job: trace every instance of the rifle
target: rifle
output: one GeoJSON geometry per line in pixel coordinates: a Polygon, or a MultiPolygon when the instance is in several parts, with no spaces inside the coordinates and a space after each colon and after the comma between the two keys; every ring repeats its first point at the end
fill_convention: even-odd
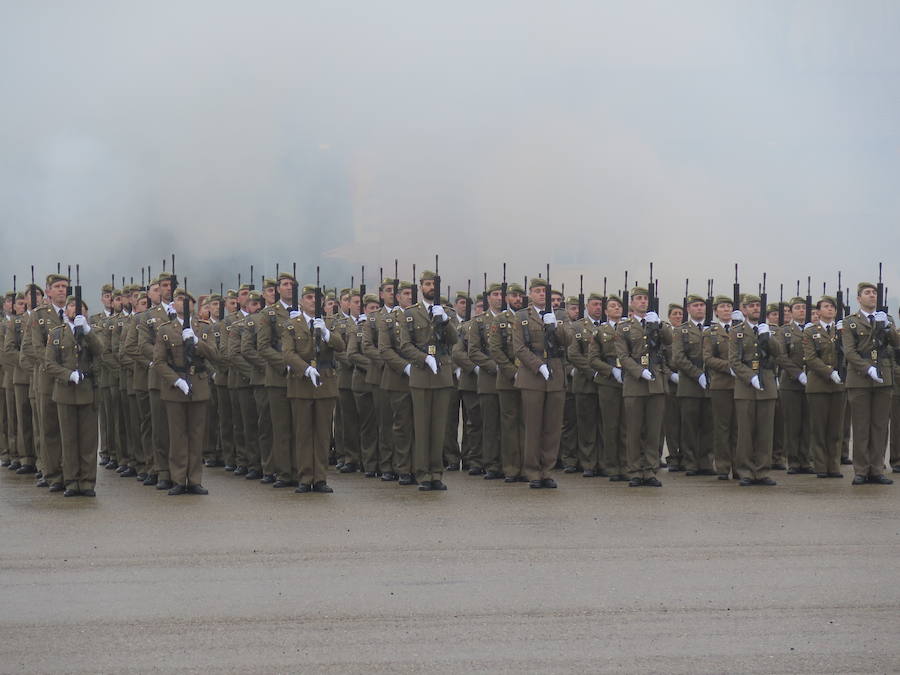
{"type": "Polygon", "coordinates": [[[146,291],[145,278],[145,274],[144,276],[145,270],[143,266],[141,269],[141,291],[146,291]]]}
{"type": "Polygon", "coordinates": [[[579,308],[579,318],[584,318],[586,309],[585,304],[585,298],[583,290],[583,274],[580,275],[579,288],[578,302],[579,308]]]}
{"type": "Polygon", "coordinates": [[[431,308],[432,313],[435,305],[441,305],[441,278],[438,269],[438,255],[435,253],[435,267],[434,290],[434,296],[431,308]]]}
{"type": "Polygon", "coordinates": [[[741,305],[740,300],[741,296],[740,289],[740,285],[738,277],[738,263],[735,263],[735,272],[733,288],[733,310],[740,310],[741,305]]]}
{"type": "Polygon", "coordinates": [[[34,265],[31,265],[31,282],[30,293],[31,307],[32,311],[36,309],[37,303],[37,298],[36,293],[37,289],[35,284],[34,271],[34,265]]]}
{"type": "MultiPolygon", "coordinates": [[[[190,305],[187,286],[187,276],[184,279],[184,293],[182,297],[182,326],[183,330],[191,329],[190,305]]],[[[194,340],[188,340],[183,342],[185,366],[188,373],[193,366],[194,356],[194,340]]],[[[192,383],[187,380],[189,390],[188,397],[192,397],[192,383]]],[[[174,256],[173,258],[173,271],[174,269],[174,256]]]]}
{"type": "Polygon", "coordinates": [[[16,289],[16,276],[17,275],[13,274],[13,296],[11,306],[11,315],[15,316],[15,297],[17,292],[16,289]]]}
{"type": "MultiPolygon", "coordinates": [[[[320,267],[316,266],[316,281],[315,298],[314,319],[323,319],[323,296],[320,281],[320,267]]],[[[310,364],[316,367],[321,349],[321,330],[318,328],[314,328],[314,343],[316,363],[310,364]]]]}
{"type": "Polygon", "coordinates": [[[785,319],[784,311],[783,292],[783,282],[780,285],[778,320],[778,325],[783,327],[785,319]]]}
{"type": "MultiPolygon", "coordinates": [[[[80,284],[80,265],[76,264],[76,284],[74,288],[75,300],[76,307],[75,308],[75,315],[81,315],[83,310],[82,295],[82,288],[80,284]]],[[[80,342],[80,339],[83,335],[83,329],[80,327],[76,327],[75,331],[76,343],[80,342]]]]}
{"type": "Polygon", "coordinates": [[[224,320],[225,316],[225,305],[224,286],[222,282],[220,282],[220,300],[218,321],[224,320]]]}
{"type": "Polygon", "coordinates": [[[365,267],[363,264],[361,267],[361,276],[360,293],[361,301],[362,313],[364,313],[364,306],[365,306],[363,301],[366,294],[365,271],[365,267]]]}
{"type": "Polygon", "coordinates": [[[649,280],[648,287],[648,309],[658,314],[659,312],[659,303],[658,296],[656,292],[656,281],[653,275],[653,264],[651,261],[650,266],[649,280]]]}
{"type": "Polygon", "coordinates": [[[416,274],[416,266],[417,265],[413,264],[412,269],[413,274],[412,283],[412,300],[413,304],[418,303],[418,285],[419,283],[416,274]]]}
{"type": "MultiPolygon", "coordinates": [[[[659,323],[647,323],[644,329],[644,334],[647,340],[648,354],[651,364],[656,365],[661,365],[662,361],[660,350],[659,323]]],[[[658,297],[656,294],[655,282],[653,274],[653,262],[650,263],[648,290],[648,310],[654,312],[658,315],[659,306],[658,297]]]]}
{"type": "Polygon", "coordinates": [[[471,290],[471,279],[468,279],[467,284],[467,292],[465,313],[464,317],[466,321],[470,321],[472,313],[471,290]]]}
{"type": "Polygon", "coordinates": [[[250,268],[250,274],[249,278],[250,282],[248,286],[249,290],[253,291],[254,289],[255,291],[254,276],[254,267],[251,263],[250,268]]]}
{"type": "Polygon", "coordinates": [[[688,304],[689,284],[689,280],[687,277],[685,280],[685,290],[683,298],[683,306],[682,304],[683,312],[683,322],[688,319],[688,304]]]}
{"type": "MultiPolygon", "coordinates": [[[[71,293],[71,265],[67,265],[67,279],[70,281],[67,281],[66,294],[67,299],[71,293]]],[[[124,276],[123,278],[123,287],[124,285],[124,276]]]]}
{"type": "MultiPolygon", "coordinates": [[[[844,351],[843,352],[842,330],[835,330],[836,339],[835,343],[837,360],[836,369],[842,380],[846,379],[844,351]]],[[[835,323],[844,319],[846,308],[844,304],[844,295],[842,285],[841,272],[838,270],[838,280],[836,296],[836,316],[835,323]]]]}
{"type": "Polygon", "coordinates": [[[812,277],[808,276],[808,282],[806,299],[805,312],[805,325],[811,323],[812,313],[812,307],[811,284],[811,278],[812,277]]]}
{"type": "Polygon", "coordinates": [[[628,277],[628,270],[625,271],[625,277],[624,290],[622,293],[622,297],[624,317],[628,317],[630,315],[629,304],[628,277]]]}
{"type": "MultiPolygon", "coordinates": [[[[175,270],[175,255],[173,252],[171,255],[171,268],[172,282],[172,286],[173,300],[174,298],[174,292],[178,286],[178,282],[175,270]]],[[[124,278],[123,280],[123,286],[124,284],[124,278]]]]}
{"type": "Polygon", "coordinates": [[[384,298],[383,285],[383,277],[384,279],[383,271],[383,267],[379,267],[379,303],[382,308],[385,304],[384,298]]]}
{"type": "MultiPolygon", "coordinates": [[[[557,337],[554,325],[544,323],[544,347],[546,363],[549,374],[549,378],[553,378],[553,372],[550,361],[553,357],[557,356],[557,337]]],[[[541,313],[542,319],[548,314],[553,313],[552,302],[552,289],[550,277],[550,266],[548,262],[546,266],[546,286],[544,307],[541,313]]]]}
{"type": "Polygon", "coordinates": [[[530,303],[530,298],[528,286],[528,278],[526,274],[524,277],[524,284],[523,288],[525,292],[522,307],[523,309],[528,307],[530,303]]]}
{"type": "MultiPolygon", "coordinates": [[[[886,323],[882,321],[876,321],[873,333],[873,345],[877,353],[876,369],[878,370],[878,377],[882,377],[881,369],[877,362],[880,362],[883,351],[886,345],[886,323]]],[[[876,303],[876,312],[883,312],[887,313],[887,307],[885,299],[885,288],[882,279],[882,262],[879,263],[878,281],[876,287],[877,298],[876,303]]]]}
{"type": "Polygon", "coordinates": [[[601,322],[607,322],[606,310],[607,312],[607,278],[608,277],[604,276],[603,281],[603,292],[601,300],[601,314],[600,318],[601,322]]]}
{"type": "MultiPolygon", "coordinates": [[[[502,267],[501,297],[501,311],[506,311],[507,307],[507,297],[508,285],[506,279],[506,262],[503,262],[502,267]]],[[[485,273],[485,282],[487,277],[485,273]]]]}
{"type": "MultiPolygon", "coordinates": [[[[761,389],[765,389],[762,376],[762,369],[767,366],[767,361],[770,355],[769,344],[769,333],[764,333],[761,335],[757,334],[757,341],[759,357],[759,381],[761,389]]],[[[760,315],[758,321],[758,325],[767,321],[766,312],[767,303],[766,280],[766,274],[764,271],[763,280],[760,289],[760,315]]]]}
{"type": "Polygon", "coordinates": [[[295,312],[298,311],[299,304],[299,300],[298,293],[299,293],[298,284],[296,276],[296,261],[293,264],[293,276],[292,293],[292,297],[291,312],[295,312]]]}
{"type": "Polygon", "coordinates": [[[482,297],[483,307],[484,312],[487,313],[489,310],[489,298],[487,280],[487,273],[485,272],[483,273],[484,279],[484,288],[482,297]]]}
{"type": "Polygon", "coordinates": [[[394,300],[393,304],[395,307],[399,305],[398,294],[399,296],[399,286],[398,261],[395,257],[395,272],[393,280],[393,290],[394,300]]]}
{"type": "Polygon", "coordinates": [[[705,306],[705,311],[704,326],[708,327],[712,325],[714,308],[713,301],[714,301],[713,290],[713,279],[709,278],[707,286],[707,296],[705,306]]]}
{"type": "Polygon", "coordinates": [[[280,301],[280,295],[279,286],[280,282],[279,277],[280,275],[279,264],[280,263],[276,262],[275,287],[275,301],[276,303],[280,301]]]}

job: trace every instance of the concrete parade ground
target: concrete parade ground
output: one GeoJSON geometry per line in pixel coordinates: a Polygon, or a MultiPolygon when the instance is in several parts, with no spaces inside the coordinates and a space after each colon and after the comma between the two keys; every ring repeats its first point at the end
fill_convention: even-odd
{"type": "Polygon", "coordinates": [[[851,487],[849,466],[842,481],[772,472],[779,486],[739,488],[735,482],[660,472],[663,488],[639,488],[555,472],[559,490],[536,490],[458,473],[445,474],[448,492],[426,493],[358,475],[329,475],[336,493],[299,495],[207,468],[203,481],[210,495],[174,497],[100,469],[96,498],[64,498],[34,487],[33,478],[0,472],[0,673],[306,672],[311,673],[483,672],[518,673],[887,673],[900,671],[900,485],[851,487]]]}

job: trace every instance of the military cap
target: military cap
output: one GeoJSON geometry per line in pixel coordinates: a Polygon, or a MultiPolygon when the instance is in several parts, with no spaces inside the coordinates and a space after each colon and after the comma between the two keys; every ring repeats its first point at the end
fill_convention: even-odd
{"type": "Polygon", "coordinates": [[[760,303],[761,299],[758,295],[752,294],[742,294],[742,303],[746,305],[753,303],[760,303]]]}
{"type": "Polygon", "coordinates": [[[129,284],[123,287],[123,292],[129,294],[134,293],[140,291],[140,286],[133,284],[129,284]]]}
{"type": "Polygon", "coordinates": [[[649,296],[649,292],[647,288],[643,287],[636,286],[631,289],[630,295],[633,299],[633,297],[642,295],[645,296],[649,296]]]}
{"type": "Polygon", "coordinates": [[[116,297],[124,295],[124,293],[122,289],[113,289],[112,296],[116,297]]]}
{"type": "Polygon", "coordinates": [[[215,293],[210,295],[207,298],[207,302],[221,302],[223,299],[221,295],[215,293]]]}
{"type": "Polygon", "coordinates": [[[868,288],[877,289],[877,287],[874,283],[870,282],[860,282],[857,286],[857,295],[860,295],[864,289],[868,288]]]}
{"type": "Polygon", "coordinates": [[[429,270],[425,270],[420,273],[419,282],[427,280],[435,280],[437,275],[433,272],[429,270]]]}
{"type": "Polygon", "coordinates": [[[696,294],[689,294],[686,299],[688,305],[697,302],[705,302],[705,298],[702,297],[696,294]]]}
{"type": "Polygon", "coordinates": [[[182,300],[185,296],[192,302],[196,302],[196,298],[183,288],[179,287],[174,292],[173,296],[175,301],[182,300]]]}
{"type": "Polygon", "coordinates": [[[166,272],[158,275],[156,282],[160,283],[167,280],[174,283],[176,280],[176,275],[166,272]]]}
{"type": "Polygon", "coordinates": [[[24,287],[23,292],[30,295],[32,288],[38,293],[43,294],[43,289],[36,284],[29,283],[24,287]]]}
{"type": "Polygon", "coordinates": [[[263,297],[261,291],[253,290],[249,292],[247,297],[248,301],[252,301],[263,302],[263,297]]]}
{"type": "Polygon", "coordinates": [[[148,288],[152,286],[157,285],[160,283],[160,277],[158,276],[150,280],[148,280],[148,288]]]}
{"type": "Polygon", "coordinates": [[[612,294],[607,297],[607,304],[612,301],[616,302],[617,303],[621,306],[624,304],[622,299],[618,296],[612,294]]]}
{"type": "Polygon", "coordinates": [[[776,301],[772,303],[768,303],[766,309],[766,313],[778,312],[779,310],[779,305],[776,301]]]}
{"type": "Polygon", "coordinates": [[[238,292],[249,291],[251,290],[251,284],[244,283],[239,286],[238,292]]]}
{"type": "Polygon", "coordinates": [[[26,299],[26,295],[24,292],[20,291],[13,294],[11,293],[7,295],[14,295],[13,300],[15,301],[20,300],[24,300],[26,299]]]}
{"type": "Polygon", "coordinates": [[[439,303],[443,305],[445,305],[449,304],[446,296],[441,296],[439,300],[439,303]]]}
{"type": "Polygon", "coordinates": [[[148,294],[144,291],[140,291],[137,297],[137,301],[139,302],[141,300],[146,299],[150,300],[148,294]]]}
{"type": "MultiPolygon", "coordinates": [[[[76,297],[73,295],[69,295],[66,300],[66,305],[76,302],[76,297]]],[[[82,298],[81,302],[82,308],[82,312],[88,312],[88,305],[82,298]]]]}
{"type": "Polygon", "coordinates": [[[497,291],[501,291],[502,287],[500,283],[496,282],[491,282],[487,287],[487,292],[490,293],[497,291]]]}
{"type": "Polygon", "coordinates": [[[70,283],[70,279],[66,276],[61,274],[49,274],[46,278],[46,286],[48,287],[55,283],[62,281],[65,281],[66,283],[70,283]]]}
{"type": "Polygon", "coordinates": [[[113,285],[108,283],[103,285],[101,289],[101,293],[112,293],[114,289],[113,285]]]}
{"type": "Polygon", "coordinates": [[[830,304],[835,307],[837,307],[837,301],[835,297],[827,295],[822,295],[816,303],[816,308],[819,309],[822,303],[826,303],[830,304]]]}
{"type": "Polygon", "coordinates": [[[226,292],[226,298],[231,299],[237,299],[238,295],[236,290],[232,289],[228,289],[226,292]]]}
{"type": "Polygon", "coordinates": [[[546,280],[540,277],[534,277],[529,280],[529,289],[533,289],[535,288],[542,287],[546,288],[547,284],[546,280]]]}
{"type": "Polygon", "coordinates": [[[806,302],[807,301],[803,298],[798,296],[795,296],[789,300],[787,306],[791,307],[796,304],[805,304],[806,302]]]}
{"type": "Polygon", "coordinates": [[[596,292],[592,292],[588,295],[587,299],[588,301],[593,300],[597,300],[602,302],[603,298],[603,297],[600,293],[596,292]]]}
{"type": "Polygon", "coordinates": [[[744,293],[740,293],[742,294],[739,294],[739,303],[742,304],[747,304],[748,301],[746,299],[748,294],[744,293]]]}
{"type": "MultiPolygon", "coordinates": [[[[398,290],[412,289],[414,285],[410,282],[406,281],[400,281],[399,284],[398,290]]],[[[356,294],[358,294],[358,291],[356,291],[356,294]]]]}
{"type": "Polygon", "coordinates": [[[385,277],[382,281],[380,287],[381,290],[383,290],[385,286],[393,286],[394,282],[394,279],[389,277],[385,277]]]}
{"type": "Polygon", "coordinates": [[[456,301],[457,300],[464,299],[469,299],[469,294],[465,291],[460,290],[456,292],[454,296],[456,301]]]}
{"type": "Polygon", "coordinates": [[[272,288],[276,287],[278,283],[276,279],[272,278],[264,278],[263,283],[263,288],[272,288]]]}
{"type": "Polygon", "coordinates": [[[296,283],[296,279],[293,275],[287,272],[280,272],[277,278],[279,282],[286,279],[296,283]]]}
{"type": "Polygon", "coordinates": [[[525,293],[524,287],[516,283],[510,283],[507,289],[507,293],[516,293],[522,295],[526,294],[525,293]]]}
{"type": "Polygon", "coordinates": [[[718,307],[721,304],[729,304],[733,305],[733,298],[728,296],[722,295],[718,295],[714,297],[713,303],[714,307],[718,307]]]}
{"type": "Polygon", "coordinates": [[[669,303],[667,312],[670,314],[675,310],[682,310],[683,312],[683,308],[681,304],[675,303],[669,303]]]}
{"type": "Polygon", "coordinates": [[[305,284],[301,289],[300,295],[315,294],[318,287],[310,284],[305,284]]]}
{"type": "Polygon", "coordinates": [[[362,299],[362,303],[364,306],[371,303],[378,303],[379,299],[376,295],[367,293],[362,299]]]}
{"type": "Polygon", "coordinates": [[[349,296],[353,295],[353,290],[355,289],[348,288],[344,288],[340,290],[339,295],[340,297],[349,296]]]}
{"type": "Polygon", "coordinates": [[[578,305],[579,303],[579,298],[575,296],[569,296],[566,300],[566,304],[569,305],[578,305]]]}
{"type": "Polygon", "coordinates": [[[360,290],[357,288],[353,288],[348,290],[351,297],[360,295],[360,290]]]}

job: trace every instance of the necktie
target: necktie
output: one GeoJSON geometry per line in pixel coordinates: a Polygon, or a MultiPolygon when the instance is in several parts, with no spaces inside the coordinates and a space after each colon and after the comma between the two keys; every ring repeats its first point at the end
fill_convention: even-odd
{"type": "Polygon", "coordinates": [[[830,338],[831,334],[832,328],[829,324],[826,329],[826,333],[830,338]]]}
{"type": "Polygon", "coordinates": [[[725,324],[725,329],[726,333],[729,333],[730,331],[730,324],[725,324]]]}
{"type": "Polygon", "coordinates": [[[599,320],[594,320],[594,325],[598,327],[602,324],[601,323],[599,320]]]}
{"type": "Polygon", "coordinates": [[[874,314],[869,314],[868,317],[869,322],[873,324],[874,324],[874,314]]]}
{"type": "Polygon", "coordinates": [[[58,314],[61,322],[62,320],[63,322],[63,310],[61,309],[58,310],[58,314]]]}
{"type": "Polygon", "coordinates": [[[642,318],[641,321],[641,325],[643,328],[646,324],[645,319],[642,318]]]}

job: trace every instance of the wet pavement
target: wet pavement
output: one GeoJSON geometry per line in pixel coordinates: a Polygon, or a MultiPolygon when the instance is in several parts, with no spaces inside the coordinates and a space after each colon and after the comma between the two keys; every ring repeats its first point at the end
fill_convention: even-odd
{"type": "Polygon", "coordinates": [[[850,487],[850,471],[842,481],[773,473],[779,486],[743,488],[711,478],[661,473],[664,488],[628,488],[624,484],[559,474],[560,490],[542,490],[447,473],[448,492],[426,493],[358,475],[331,477],[335,495],[299,495],[208,469],[204,481],[211,495],[173,497],[102,470],[96,499],[64,497],[35,488],[32,479],[0,470],[0,672],[260,672],[389,673],[427,671],[681,673],[708,672],[883,673],[900,671],[900,485],[850,487]]]}

